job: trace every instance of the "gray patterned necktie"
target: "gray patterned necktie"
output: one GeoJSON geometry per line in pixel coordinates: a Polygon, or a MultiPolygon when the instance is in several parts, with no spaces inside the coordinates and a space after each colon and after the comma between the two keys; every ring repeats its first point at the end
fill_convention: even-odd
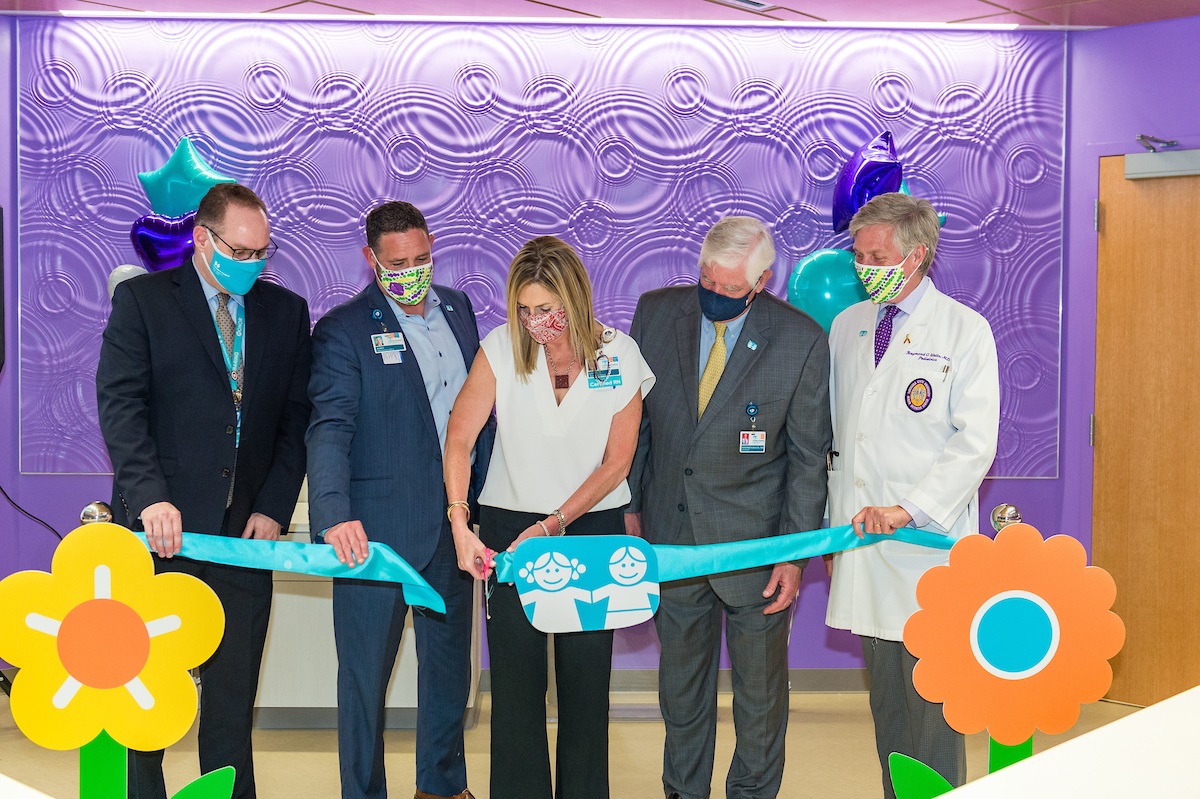
{"type": "MultiPolygon", "coordinates": [[[[227,305],[230,300],[230,295],[221,292],[217,296],[218,302],[216,313],[216,322],[227,357],[232,362],[235,335],[235,326],[227,305]]],[[[231,376],[236,382],[235,401],[240,402],[242,390],[244,368],[239,368],[231,376]]]]}
{"type": "MultiPolygon", "coordinates": [[[[232,362],[233,350],[235,335],[235,326],[228,308],[230,295],[220,292],[217,296],[218,302],[215,317],[220,336],[228,361],[232,362]]],[[[240,404],[242,392],[242,380],[244,368],[239,368],[232,376],[236,383],[236,389],[233,393],[235,403],[240,404]]],[[[226,510],[231,506],[234,489],[235,474],[230,474],[230,482],[226,502],[226,510]]],[[[236,448],[234,458],[234,470],[236,470],[236,448]]]]}

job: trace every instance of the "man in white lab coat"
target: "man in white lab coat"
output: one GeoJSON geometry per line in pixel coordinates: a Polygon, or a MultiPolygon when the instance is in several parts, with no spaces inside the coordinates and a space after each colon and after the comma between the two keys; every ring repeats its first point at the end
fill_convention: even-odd
{"type": "MultiPolygon", "coordinates": [[[[834,320],[830,335],[831,367],[830,386],[834,439],[828,475],[830,525],[852,524],[858,533],[893,533],[898,527],[911,526],[957,539],[978,532],[978,489],[993,460],[998,440],[999,392],[997,352],[989,323],[978,313],[939,291],[927,276],[938,243],[939,219],[930,202],[897,193],[878,196],[863,206],[851,221],[856,267],[871,299],[847,308],[834,320]]],[[[948,562],[948,552],[887,540],[880,544],[835,555],[826,624],[860,635],[871,684],[870,700],[886,798],[894,799],[887,762],[890,752],[900,752],[928,764],[957,787],[965,781],[964,740],[945,723],[941,705],[927,702],[915,692],[911,676],[916,661],[903,644],[903,627],[917,607],[915,585],[927,569],[948,562]]]]}

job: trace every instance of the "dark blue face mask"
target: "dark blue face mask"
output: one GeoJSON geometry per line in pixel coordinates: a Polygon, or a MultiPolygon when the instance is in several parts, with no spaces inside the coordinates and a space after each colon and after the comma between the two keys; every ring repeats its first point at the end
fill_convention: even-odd
{"type": "Polygon", "coordinates": [[[697,284],[699,304],[704,316],[712,322],[724,322],[732,319],[744,312],[750,303],[753,295],[753,288],[745,295],[741,297],[727,297],[705,288],[699,281],[697,284]]]}

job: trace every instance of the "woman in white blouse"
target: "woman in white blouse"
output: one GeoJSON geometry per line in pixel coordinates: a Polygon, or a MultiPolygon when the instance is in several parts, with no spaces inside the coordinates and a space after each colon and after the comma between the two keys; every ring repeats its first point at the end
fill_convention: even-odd
{"type": "MultiPolygon", "coordinates": [[[[483,580],[489,573],[487,550],[510,550],[527,537],[549,535],[623,535],[622,509],[631,498],[626,479],[636,447],[643,397],[655,380],[631,337],[599,323],[594,316],[591,282],[579,257],[563,240],[545,235],[528,242],[513,259],[507,281],[508,323],[487,334],[450,416],[444,462],[448,509],[460,568],[483,580]],[[471,446],[495,405],[498,434],[480,500],[479,537],[470,530],[467,502],[471,446]]],[[[547,636],[530,626],[513,585],[497,585],[491,598],[488,631],[492,694],[491,795],[494,799],[570,799],[608,796],[608,699],[613,639],[610,631],[557,634],[554,639],[559,711],[556,787],[552,792],[545,714],[547,679],[547,636]]]]}

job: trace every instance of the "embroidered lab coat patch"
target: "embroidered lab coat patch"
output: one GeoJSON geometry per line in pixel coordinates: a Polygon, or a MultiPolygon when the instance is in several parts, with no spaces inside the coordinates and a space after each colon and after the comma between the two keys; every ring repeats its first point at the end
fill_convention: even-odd
{"type": "Polygon", "coordinates": [[[905,394],[905,400],[908,408],[914,412],[922,412],[928,408],[932,397],[932,390],[930,382],[923,378],[917,378],[910,383],[905,394]]]}

